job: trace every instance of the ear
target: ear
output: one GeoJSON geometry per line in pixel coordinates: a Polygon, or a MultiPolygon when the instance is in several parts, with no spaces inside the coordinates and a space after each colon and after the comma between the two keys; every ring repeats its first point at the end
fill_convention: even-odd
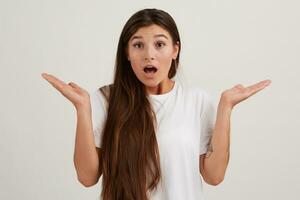
{"type": "Polygon", "coordinates": [[[176,59],[178,55],[180,45],[179,47],[180,44],[178,40],[174,46],[173,60],[174,59],[176,59]]]}

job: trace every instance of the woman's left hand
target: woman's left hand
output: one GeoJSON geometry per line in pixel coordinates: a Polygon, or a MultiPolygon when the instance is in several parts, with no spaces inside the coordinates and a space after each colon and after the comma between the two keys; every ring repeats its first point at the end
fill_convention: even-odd
{"type": "Polygon", "coordinates": [[[268,86],[271,82],[271,80],[263,80],[265,81],[261,81],[253,85],[246,87],[242,86],[244,85],[239,84],[230,89],[225,90],[222,94],[221,99],[222,103],[223,103],[231,108],[232,108],[237,104],[253,95],[254,94],[268,86]]]}

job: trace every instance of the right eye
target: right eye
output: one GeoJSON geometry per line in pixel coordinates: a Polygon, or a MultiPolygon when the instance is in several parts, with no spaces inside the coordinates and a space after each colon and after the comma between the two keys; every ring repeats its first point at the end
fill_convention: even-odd
{"type": "Polygon", "coordinates": [[[132,45],[135,47],[140,48],[142,44],[140,43],[136,43],[132,45]]]}

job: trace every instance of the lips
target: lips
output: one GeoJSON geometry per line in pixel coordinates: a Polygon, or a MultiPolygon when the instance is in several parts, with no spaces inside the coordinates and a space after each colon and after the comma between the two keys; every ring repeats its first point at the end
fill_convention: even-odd
{"type": "Polygon", "coordinates": [[[152,65],[149,65],[145,66],[143,70],[144,70],[145,73],[154,73],[158,70],[157,67],[156,67],[152,65]]]}

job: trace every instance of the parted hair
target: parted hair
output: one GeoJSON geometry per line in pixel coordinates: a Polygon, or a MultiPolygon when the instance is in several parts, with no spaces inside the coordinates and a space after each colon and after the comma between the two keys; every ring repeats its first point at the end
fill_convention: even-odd
{"type": "MultiPolygon", "coordinates": [[[[156,137],[157,127],[157,121],[151,105],[148,98],[145,86],[135,75],[127,58],[127,54],[128,42],[133,34],[140,28],[154,24],[158,25],[167,31],[172,37],[173,44],[180,43],[180,39],[177,27],[172,17],[166,12],[162,10],[151,8],[138,11],[131,16],[124,26],[119,39],[115,63],[115,70],[113,83],[99,88],[102,94],[106,97],[107,103],[107,117],[102,131],[102,154],[100,164],[102,168],[102,186],[101,199],[106,200],[149,200],[148,191],[156,189],[162,177],[161,173],[159,151],[156,137]]],[[[168,74],[168,78],[173,78],[176,74],[178,66],[181,45],[179,45],[179,50],[177,58],[172,60],[171,68],[168,74]]]]}

